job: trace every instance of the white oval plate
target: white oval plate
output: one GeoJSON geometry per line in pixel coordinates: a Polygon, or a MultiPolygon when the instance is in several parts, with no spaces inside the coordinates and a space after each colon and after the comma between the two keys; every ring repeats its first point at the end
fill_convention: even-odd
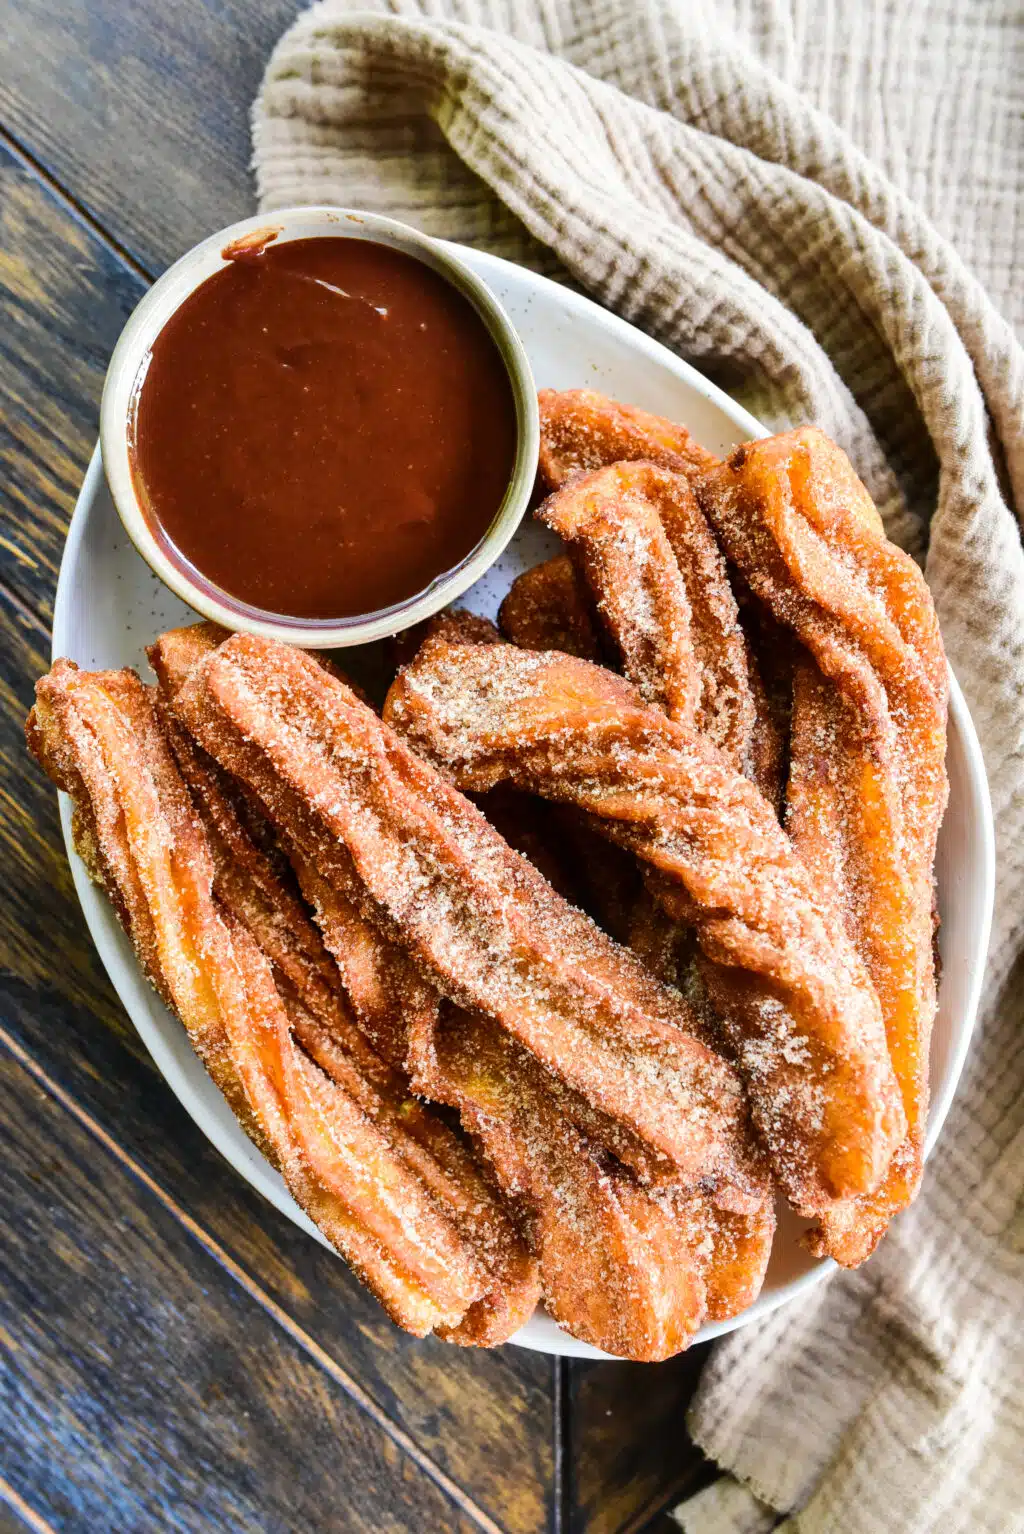
{"type": "MultiPolygon", "coordinates": [[[[461,257],[491,285],[523,338],[539,387],[591,387],[687,424],[706,447],[723,454],[740,442],[766,434],[754,418],[668,350],[582,296],[496,257],[460,248],[461,257]]],[[[980,748],[961,691],[952,683],[948,762],[951,798],[939,842],[937,873],[941,925],[942,978],[931,1052],[932,1101],[926,1146],[933,1147],[954,1094],[974,1024],[988,942],[994,886],[994,850],[991,810],[980,748]]],[[[83,485],[65,544],[55,604],[52,654],[68,656],[87,669],[132,665],[148,675],[144,649],[163,629],[191,621],[196,616],[157,581],[125,535],[110,500],[97,447],[83,485]]],[[[119,997],[163,1075],[188,1112],[235,1169],[286,1215],[319,1241],[324,1239],[288,1193],[281,1178],[252,1146],[190,1047],[186,1033],[148,986],[107,900],[90,881],[71,844],[69,803],[61,799],[62,822],[75,884],[92,937],[119,997]]],[[[799,1223],[783,1211],[768,1273],[760,1298],[741,1316],[702,1328],[697,1340],[707,1340],[768,1314],[835,1270],[831,1261],[815,1261],[798,1244],[799,1223]]],[[[553,537],[528,521],[499,560],[461,601],[491,618],[514,577],[556,547],[553,537]]],[[[539,1310],[513,1340],[523,1346],[574,1357],[599,1358],[609,1356],[568,1336],[539,1310]]]]}

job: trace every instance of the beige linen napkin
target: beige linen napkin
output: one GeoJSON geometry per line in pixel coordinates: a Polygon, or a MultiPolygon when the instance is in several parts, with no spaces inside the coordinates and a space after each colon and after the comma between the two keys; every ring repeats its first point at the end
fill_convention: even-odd
{"type": "Polygon", "coordinates": [[[881,508],[891,534],[925,561],[949,653],[982,739],[997,820],[999,880],[986,1001],[962,1086],[916,1207],[899,1220],[871,1264],[716,1346],[690,1417],[692,1436],[730,1474],[676,1512],[689,1534],[764,1529],[785,1512],[789,1531],[899,1534],[1024,1529],[1024,1077],[1022,965],[1024,954],[1024,559],[1011,506],[1024,507],[1024,357],[1007,319],[1024,319],[1017,225],[1024,163],[1021,123],[1024,41],[1016,0],[645,0],[395,0],[370,10],[326,0],[299,19],[274,52],[252,120],[261,206],[327,200],[376,209],[565,276],[700,366],[775,429],[812,419],[846,447],[881,508]]]}

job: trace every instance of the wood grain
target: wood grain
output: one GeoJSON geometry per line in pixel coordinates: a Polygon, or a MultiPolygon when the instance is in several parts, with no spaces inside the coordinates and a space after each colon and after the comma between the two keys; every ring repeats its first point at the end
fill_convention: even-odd
{"type": "Polygon", "coordinates": [[[0,373],[3,379],[3,409],[0,413],[0,581],[48,621],[67,524],[97,435],[99,403],[107,360],[127,317],[143,293],[145,284],[38,182],[38,177],[0,146],[0,373]]]}
{"type": "Polygon", "coordinates": [[[674,1503],[716,1473],[686,1436],[685,1414],[708,1348],[704,1345],[658,1366],[573,1362],[569,1375],[567,1453],[569,1472],[567,1528],[570,1534],[635,1534],[666,1506],[674,1503]]]}
{"type": "Polygon", "coordinates": [[[54,1534],[52,1526],[24,1501],[7,1481],[0,1476],[0,1534],[25,1534],[28,1530],[35,1534],[54,1534]]]}
{"type": "Polygon", "coordinates": [[[468,1507],[461,1508],[189,1238],[176,1221],[42,1091],[9,1054],[0,1058],[0,1120],[6,1127],[0,1186],[8,1221],[0,1272],[5,1343],[5,1412],[0,1419],[4,1463],[16,1493],[49,1523],[79,1529],[181,1530],[307,1528],[344,1531],[496,1529],[468,1507]]]}
{"type": "Polygon", "coordinates": [[[298,0],[165,0],[160,4],[123,5],[114,0],[88,0],[76,5],[53,5],[44,0],[5,0],[2,12],[6,47],[0,82],[0,120],[153,277],[200,238],[253,211],[248,112],[274,44],[304,4],[298,0]]]}

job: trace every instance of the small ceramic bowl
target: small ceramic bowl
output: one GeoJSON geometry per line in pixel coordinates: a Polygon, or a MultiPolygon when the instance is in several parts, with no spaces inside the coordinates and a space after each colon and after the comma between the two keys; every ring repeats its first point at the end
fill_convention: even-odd
{"type": "Polygon", "coordinates": [[[115,508],[133,545],[166,586],[201,615],[231,629],[248,631],[305,647],[334,648],[362,644],[394,634],[439,611],[470,587],[506,548],[527,509],[535,477],[540,440],[536,391],[528,358],[520,337],[486,283],[448,248],[402,223],[377,215],[329,206],[289,208],[236,223],[203,241],[176,262],[145,295],[129,319],[112,355],[103,390],[100,429],[103,463],[115,508]],[[502,355],[511,383],[517,419],[517,450],[511,479],[494,520],[477,546],[454,568],[441,574],[424,590],[401,603],[369,613],[332,620],[298,619],[250,607],[207,582],[197,582],[165,552],[144,516],[131,471],[129,441],[131,415],[141,370],[159,333],[175,311],[207,279],[227,264],[222,252],[236,242],[272,232],[276,243],[319,237],[349,237],[381,243],[415,258],[445,277],[473,305],[502,355]]]}

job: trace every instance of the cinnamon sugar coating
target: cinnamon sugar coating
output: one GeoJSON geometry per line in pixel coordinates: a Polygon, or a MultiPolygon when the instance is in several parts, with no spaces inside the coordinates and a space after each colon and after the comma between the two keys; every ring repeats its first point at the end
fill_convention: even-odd
{"type": "Polygon", "coordinates": [[[622,1357],[646,1361],[666,1358],[686,1347],[705,1318],[733,1315],[759,1292],[775,1231],[771,1197],[766,1193],[748,1215],[721,1211],[701,1194],[644,1190],[624,1171],[596,1152],[550,1094],[548,1077],[533,1058],[505,1032],[477,1015],[446,1007],[437,1036],[438,1093],[459,1109],[465,1126],[481,1142],[507,1196],[519,1201],[540,1265],[547,1305],[552,1315],[571,1334],[622,1357]]]}
{"type": "Polygon", "coordinates": [[[724,547],[755,593],[807,649],[797,666],[794,691],[787,826],[805,864],[838,904],[879,996],[909,1128],[878,1191],[828,1212],[813,1240],[814,1249],[852,1267],[870,1255],[894,1214],[913,1199],[920,1181],[928,1098],[928,1056],[936,996],[932,939],[933,871],[937,834],[948,792],[945,772],[947,669],[931,596],[916,564],[886,540],[876,509],[843,453],[816,429],[806,428],[745,446],[700,482],[699,497],[724,547]]]}
{"type": "Polygon", "coordinates": [[[687,478],[647,462],[615,463],[573,479],[540,507],[537,516],[569,543],[628,676],[648,703],[709,738],[775,802],[780,788],[781,749],[757,672],[743,634],[725,563],[687,478]]]}
{"type": "Polygon", "coordinates": [[[565,655],[436,642],[428,644],[393,683],[385,713],[395,726],[466,788],[481,790],[502,780],[586,811],[601,829],[647,864],[652,892],[675,920],[693,923],[716,980],[713,995],[749,1091],[754,1118],[780,1185],[801,1213],[820,1213],[836,1200],[876,1188],[906,1127],[872,982],[835,911],[822,899],[763,797],[699,736],[644,705],[630,684],[593,665],[565,655]]]}
{"type": "Polygon", "coordinates": [[[585,583],[568,555],[559,555],[524,572],[514,581],[500,608],[499,623],[502,634],[511,642],[523,648],[561,650],[588,660],[602,660],[602,646],[585,583]]]}
{"type": "MultiPolygon", "coordinates": [[[[591,915],[602,929],[640,957],[650,972],[692,1000],[694,977],[682,971],[688,934],[671,921],[644,888],[635,857],[594,830],[587,817],[570,806],[550,802],[501,787],[477,798],[477,803],[510,845],[530,859],[558,892],[591,915]]],[[[558,1111],[584,1133],[591,1142],[611,1152],[646,1186],[669,1187],[679,1179],[673,1164],[651,1155],[641,1140],[549,1075],[547,1091],[556,1097],[558,1111]]],[[[713,1177],[705,1184],[717,1207],[747,1214],[756,1211],[757,1197],[731,1186],[716,1186],[713,1177]]],[[[720,1039],[708,1025],[707,997],[700,996],[700,1011],[693,1005],[689,1022],[697,1037],[719,1052],[720,1039]]],[[[434,1095],[428,1083],[422,1087],[428,1096],[434,1095]]]]}
{"type": "MultiPolygon", "coordinates": [[[[241,894],[235,906],[253,920],[253,930],[215,897],[216,865],[203,825],[161,730],[151,694],[132,672],[85,673],[60,660],[40,683],[27,731],[31,748],[54,781],[72,796],[87,835],[89,867],[104,883],[150,979],[182,1020],[197,1051],[254,1141],[280,1170],[294,1196],[399,1323],[417,1334],[457,1330],[494,1287],[485,1259],[415,1167],[424,1149],[406,1129],[396,1101],[400,1088],[383,1070],[369,1071],[364,1048],[343,1049],[348,1074],[344,1082],[320,1069],[297,1042],[289,1008],[305,1011],[301,995],[328,1017],[318,967],[292,966],[295,985],[276,976],[252,930],[265,932],[269,883],[259,884],[257,848],[242,870],[239,885],[260,891],[258,903],[241,894]]],[[[219,828],[222,858],[230,845],[219,828]]],[[[324,1027],[309,1010],[310,1025],[324,1027]]]]}
{"type": "MultiPolygon", "coordinates": [[[[428,1004],[419,1012],[405,1004],[399,976],[410,964],[402,949],[381,936],[364,914],[370,897],[342,845],[313,861],[290,849],[302,889],[312,904],[328,948],[337,956],[355,1016],[383,1054],[412,1073],[415,1091],[456,1107],[493,1174],[513,1200],[539,1260],[546,1304],[568,1330],[620,1355],[640,1359],[664,1356],[686,1344],[706,1315],[730,1314],[753,1297],[760,1285],[771,1244],[771,1193],[763,1184],[742,1190],[708,1179],[708,1187],[687,1196],[664,1184],[676,1173],[669,1163],[651,1156],[644,1144],[506,1041],[505,1099],[490,1100],[486,1134],[480,1134],[480,1059],[473,1074],[458,1078],[438,1041],[438,995],[420,979],[428,1004]],[[532,1142],[534,1158],[561,1146],[557,1184],[510,1171],[508,1147],[519,1145],[523,1158],[522,1121],[524,1093],[547,1137],[532,1142]],[[571,1232],[559,1232],[553,1214],[571,1207],[588,1210],[588,1248],[572,1264],[556,1258],[570,1254],[571,1232]],[[609,1149],[638,1169],[655,1188],[648,1192],[606,1154],[609,1149]],[[363,960],[353,969],[353,922],[363,960]],[[494,1158],[495,1145],[504,1147],[504,1157],[494,1158]]],[[[331,1072],[335,1034],[293,997],[289,1009],[295,1034],[323,1068],[331,1072]]],[[[194,659],[199,647],[195,638],[168,635],[160,643],[164,681],[182,683],[190,668],[174,667],[175,654],[194,659]]],[[[499,817],[518,839],[529,839],[530,807],[517,795],[518,803],[499,806],[499,817]]],[[[469,628],[456,613],[450,622],[435,625],[435,634],[493,639],[493,632],[478,623],[469,628]]],[[[473,1019],[474,1038],[485,1029],[506,1040],[495,1024],[473,1019]]],[[[500,1298],[515,1288],[512,1275],[492,1292],[500,1298]]],[[[210,761],[193,743],[192,755],[210,761]]],[[[481,1310],[478,1303],[461,1329],[481,1310]]]]}
{"type": "MultiPolygon", "coordinates": [[[[314,942],[323,952],[324,944],[342,978],[348,1000],[360,1028],[381,1057],[414,1077],[418,1051],[429,1049],[440,1001],[435,987],[422,976],[407,954],[382,931],[380,918],[343,845],[331,847],[327,863],[309,859],[268,821],[258,803],[254,810],[245,797],[245,785],[227,775],[174,718],[171,734],[184,773],[194,790],[202,791],[194,764],[202,763],[236,810],[244,808],[251,826],[254,812],[277,847],[284,848],[302,893],[322,933],[322,939],[314,932],[314,942]]],[[[213,625],[201,624],[163,633],[147,653],[160,681],[165,709],[172,714],[176,697],[196,663],[211,654],[228,635],[213,625]]],[[[486,642],[493,628],[469,614],[443,614],[430,628],[434,632],[486,642]]],[[[294,902],[286,908],[279,888],[275,897],[278,911],[285,916],[293,937],[311,924],[303,906],[297,918],[294,902]]],[[[317,664],[345,686],[343,675],[336,666],[326,667],[322,657],[316,657],[317,664]]]]}
{"type": "Polygon", "coordinates": [[[921,1181],[935,989],[933,863],[945,795],[946,666],[932,603],[918,568],[885,540],[877,512],[841,451],[811,427],[745,445],[721,463],[675,424],[584,390],[541,393],[541,475],[552,492],[536,514],[564,538],[568,551],[519,577],[501,606],[500,628],[461,610],[431,619],[379,718],[332,660],[202,624],[164,634],[150,652],[158,693],[127,671],[87,674],[61,661],[42,682],[26,729],[31,750],[74,802],[75,845],[112,902],[143,964],[245,1128],[310,1215],[402,1326],[471,1346],[502,1343],[524,1322],[540,1296],[565,1330],[621,1357],[653,1361],[687,1346],[704,1320],[736,1315],[760,1290],[774,1235],[773,1183],[816,1224],[807,1244],[849,1267],[865,1260],[921,1181]]]}
{"type": "Polygon", "coordinates": [[[655,466],[643,462],[617,464],[575,477],[541,506],[536,515],[570,546],[595,598],[598,610],[621,656],[623,671],[650,705],[661,708],[671,717],[692,725],[701,702],[701,672],[694,660],[695,634],[688,591],[662,522],[661,505],[676,496],[693,498],[687,482],[655,466]]]}
{"type": "Polygon", "coordinates": [[[613,463],[643,459],[684,474],[700,472],[717,464],[717,457],[701,446],[684,426],[589,390],[538,391],[541,435],[539,465],[541,477],[551,491],[559,488],[575,475],[613,463]]]}
{"type": "Polygon", "coordinates": [[[481,815],[349,692],[302,653],[250,636],[236,636],[192,670],[174,706],[204,747],[258,794],[270,817],[302,855],[323,869],[339,844],[347,850],[372,901],[398,942],[453,1001],[484,1012],[515,1035],[559,1081],[643,1142],[655,1159],[672,1162],[680,1178],[702,1188],[710,1178],[749,1197],[762,1185],[746,1141],[746,1112],[738,1082],[726,1064],[687,1034],[685,1004],[554,892],[526,860],[513,853],[481,815]]]}

